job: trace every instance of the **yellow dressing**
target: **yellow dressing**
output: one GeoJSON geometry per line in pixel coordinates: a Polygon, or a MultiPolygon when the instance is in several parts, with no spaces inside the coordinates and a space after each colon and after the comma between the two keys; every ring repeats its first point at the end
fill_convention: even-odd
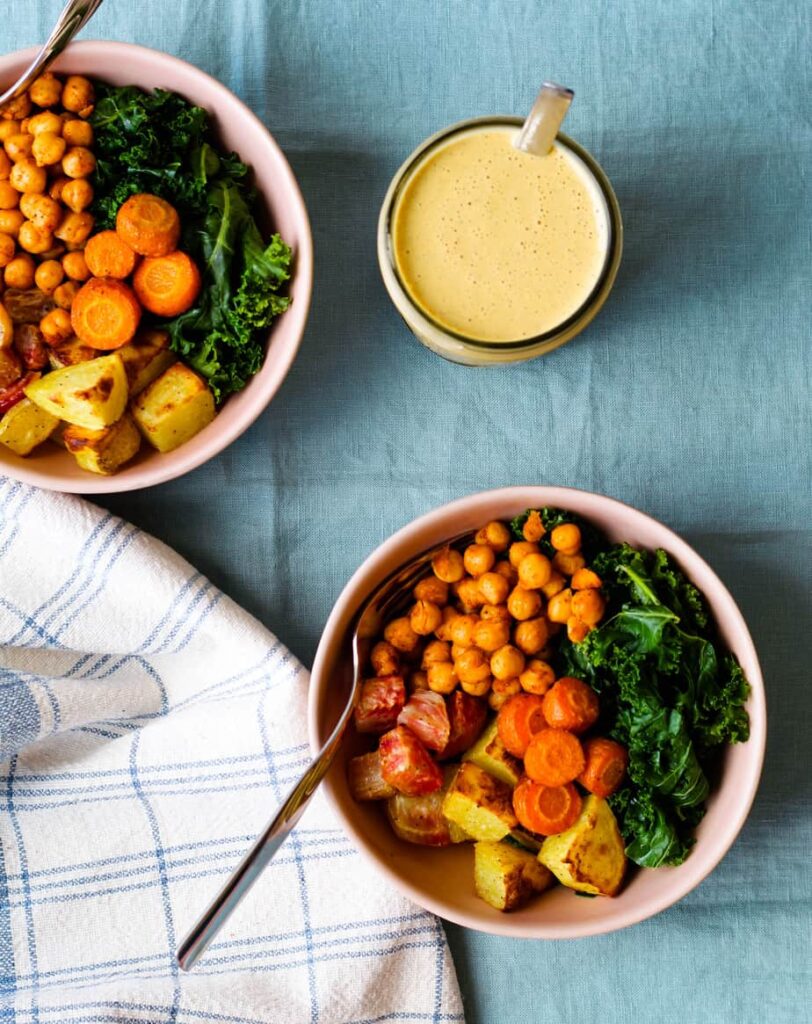
{"type": "Polygon", "coordinates": [[[490,342],[518,341],[538,336],[563,324],[586,302],[602,275],[609,245],[609,214],[601,189],[580,157],[559,142],[547,157],[532,156],[514,149],[515,126],[490,125],[461,132],[431,151],[411,173],[395,203],[391,227],[393,254],[398,274],[413,302],[441,326],[465,337],[490,342]]]}

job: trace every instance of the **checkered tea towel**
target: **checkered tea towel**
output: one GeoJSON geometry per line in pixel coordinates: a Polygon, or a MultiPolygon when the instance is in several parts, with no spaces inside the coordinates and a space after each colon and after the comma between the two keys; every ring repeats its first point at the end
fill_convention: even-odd
{"type": "Polygon", "coordinates": [[[179,971],[173,953],[178,943],[277,806],[309,759],[305,721],[307,673],[279,641],[167,547],[133,526],[77,498],[46,493],[0,477],[0,1021],[30,1024],[129,1022],[136,1024],[307,1024],[462,1021],[456,976],[439,920],[399,898],[360,859],[323,802],[316,803],[196,968],[189,975],[179,971]]]}

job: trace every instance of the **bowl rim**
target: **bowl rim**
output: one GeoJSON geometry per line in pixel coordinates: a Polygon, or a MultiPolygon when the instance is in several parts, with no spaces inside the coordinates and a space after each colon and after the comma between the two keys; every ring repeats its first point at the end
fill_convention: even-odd
{"type": "Polygon", "coordinates": [[[615,508],[639,523],[653,524],[663,532],[666,549],[684,566],[686,558],[710,574],[720,588],[718,597],[729,604],[726,611],[740,631],[754,670],[747,675],[751,690],[748,702],[751,730],[747,746],[751,752],[736,811],[708,863],[698,861],[691,871],[691,856],[680,867],[681,876],[661,893],[629,908],[614,911],[610,918],[589,918],[550,925],[513,918],[508,915],[474,922],[468,913],[461,913],[406,881],[367,847],[364,832],[345,816],[333,790],[330,772],[323,784],[331,808],[363,857],[399,891],[414,903],[450,922],[489,934],[522,939],[572,939],[613,932],[648,919],[678,902],[698,885],[717,867],[737,838],[749,814],[759,786],[766,747],[766,700],[762,673],[755,646],[743,616],[733,596],[709,564],[685,540],[659,520],[626,503],[599,493],[577,488],[528,484],[475,492],[432,509],[400,528],[367,556],[342,589],[325,624],[313,664],[308,695],[307,721],[310,748],[314,755],[320,748],[319,708],[327,685],[323,680],[329,640],[364,579],[386,565],[403,542],[457,511],[468,512],[473,504],[485,505],[516,498],[517,507],[525,502],[518,497],[534,490],[539,497],[532,504],[567,507],[568,497],[574,496],[609,509],[615,508]]]}
{"type": "MultiPolygon", "coordinates": [[[[158,485],[185,475],[224,451],[256,421],[276,395],[298,354],[307,324],[313,289],[313,239],[309,216],[300,187],[283,151],[270,131],[253,111],[223,83],[192,63],[160,50],[138,44],[111,40],[88,39],[70,43],[54,63],[57,69],[63,59],[76,54],[89,61],[99,52],[120,54],[123,65],[131,58],[156,60],[160,65],[173,67],[199,81],[204,81],[220,100],[232,105],[236,104],[273,154],[286,202],[296,209],[295,217],[301,222],[301,237],[297,243],[294,277],[301,292],[288,314],[296,309],[289,350],[281,359],[269,364],[267,351],[260,370],[239,394],[243,397],[240,418],[223,427],[215,442],[200,446],[185,444],[176,449],[175,458],[162,460],[161,453],[151,451],[149,464],[131,481],[125,473],[105,477],[87,473],[87,479],[65,478],[33,468],[22,458],[0,465],[0,473],[44,489],[78,494],[123,493],[158,485]],[[261,386],[251,393],[251,384],[261,381],[261,386]]],[[[0,56],[0,71],[18,62],[29,62],[39,51],[39,47],[33,46],[0,56]]]]}

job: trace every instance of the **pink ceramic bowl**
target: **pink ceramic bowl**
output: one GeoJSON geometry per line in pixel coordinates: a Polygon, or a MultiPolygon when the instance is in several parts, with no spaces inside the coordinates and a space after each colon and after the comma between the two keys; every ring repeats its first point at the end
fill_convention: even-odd
{"type": "Polygon", "coordinates": [[[426,549],[457,533],[479,527],[491,518],[509,519],[527,508],[548,505],[570,509],[589,519],[614,541],[624,540],[646,548],[665,547],[705,595],[714,613],[723,640],[738,658],[753,688],[748,707],[752,726],[749,742],[731,747],[726,751],[721,782],[709,800],[708,811],[697,832],[697,844],[684,864],[676,868],[638,869],[617,898],[579,899],[560,885],[518,912],[503,915],[475,897],[473,885],[473,856],[470,846],[461,845],[439,850],[407,844],[395,838],[379,806],[355,803],[346,786],[346,762],[369,745],[350,729],[336,763],[325,781],[326,792],[345,829],[379,872],[412,901],[450,921],[485,932],[515,937],[554,939],[586,936],[616,930],[648,918],[678,901],[702,881],[722,859],[743,826],[756,792],[762,767],[766,733],[766,713],[763,683],[757,656],[745,622],[733,598],[706,562],[671,530],[645,514],[615,500],[588,492],[558,487],[524,486],[479,493],[443,506],[404,527],[369,556],[343,590],[329,618],[313,666],[309,705],[310,744],[316,751],[327,736],[346,697],[350,665],[345,641],[354,615],[374,587],[394,569],[426,549]]]}
{"type": "MultiPolygon", "coordinates": [[[[253,178],[261,198],[262,216],[292,247],[296,258],[289,292],[293,299],[290,309],[275,322],[269,334],[267,353],[263,367],[242,392],[230,397],[211,424],[176,451],[163,455],[144,446],[138,456],[114,476],[102,477],[80,470],[70,455],[47,443],[23,460],[0,445],[0,472],[43,488],[78,493],[121,492],[155,485],[183,475],[222,451],[254,422],[277,392],[295,357],[305,328],[312,289],[313,265],[312,240],[306,207],[291,168],[276,142],[258,118],[226,87],[196,67],[167,54],[136,45],[105,41],[90,41],[71,44],[53,65],[55,72],[84,74],[116,85],[133,84],[147,90],[160,87],[177,92],[210,112],[221,145],[236,152],[252,168],[253,178]]],[[[0,84],[12,81],[31,60],[36,51],[31,49],[0,57],[0,84]]]]}

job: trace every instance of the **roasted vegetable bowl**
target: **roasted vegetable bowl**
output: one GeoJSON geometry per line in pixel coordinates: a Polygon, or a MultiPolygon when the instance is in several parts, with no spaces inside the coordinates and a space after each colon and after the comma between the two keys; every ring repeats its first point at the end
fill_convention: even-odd
{"type": "Polygon", "coordinates": [[[353,608],[390,570],[463,530],[479,530],[475,544],[447,552],[418,586],[413,607],[375,636],[353,733],[326,784],[340,817],[363,850],[415,901],[451,920],[487,931],[520,936],[561,937],[612,930],[653,914],[688,892],[722,857],[744,820],[759,778],[764,740],[763,691],[755,651],[736,607],[708,566],[677,536],[641,513],[601,496],[554,488],[514,488],[465,498],[413,522],[374,553],[348,584],[330,619],[314,665],[310,712],[313,745],[325,735],[342,695],[334,680],[346,671],[345,639],[353,608]]]}

